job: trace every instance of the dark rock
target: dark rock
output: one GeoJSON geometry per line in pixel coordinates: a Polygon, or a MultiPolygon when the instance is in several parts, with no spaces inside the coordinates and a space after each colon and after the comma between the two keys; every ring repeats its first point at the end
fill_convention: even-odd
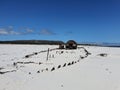
{"type": "Polygon", "coordinates": [[[50,70],[53,71],[55,70],[55,67],[54,67],[50,70]]]}
{"type": "Polygon", "coordinates": [[[34,53],[36,55],[39,53],[36,53],[38,52],[34,53]]]}
{"type": "Polygon", "coordinates": [[[61,64],[60,66],[59,64],[58,69],[61,68],[61,64]]]}
{"type": "Polygon", "coordinates": [[[40,71],[37,71],[37,73],[40,73],[40,71]]]}
{"type": "Polygon", "coordinates": [[[100,53],[102,54],[97,54],[102,57],[106,57],[108,55],[105,53],[100,53]]]}
{"type": "Polygon", "coordinates": [[[48,71],[48,68],[46,68],[46,71],[48,71]]]}
{"type": "Polygon", "coordinates": [[[29,55],[26,55],[25,58],[29,58],[29,55]]]}
{"type": "Polygon", "coordinates": [[[66,66],[66,62],[63,66],[64,68],[66,66]]]}
{"type": "Polygon", "coordinates": [[[72,64],[70,63],[68,63],[68,66],[72,64]]]}
{"type": "Polygon", "coordinates": [[[73,60],[71,64],[74,64],[74,62],[73,60]]]}

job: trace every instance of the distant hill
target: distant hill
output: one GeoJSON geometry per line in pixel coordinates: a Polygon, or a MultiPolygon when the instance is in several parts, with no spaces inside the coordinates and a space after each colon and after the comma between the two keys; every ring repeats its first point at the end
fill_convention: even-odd
{"type": "Polygon", "coordinates": [[[15,40],[13,41],[0,41],[0,44],[44,44],[48,45],[46,44],[51,45],[55,45],[64,44],[64,42],[63,41],[59,41],[47,40],[15,40]]]}
{"type": "Polygon", "coordinates": [[[97,46],[110,47],[120,47],[120,43],[110,43],[102,42],[104,43],[91,42],[83,42],[85,43],[82,42],[78,44],[80,45],[93,46],[97,46]]]}
{"type": "MultiPolygon", "coordinates": [[[[48,45],[53,45],[66,44],[62,41],[56,40],[57,41],[51,40],[14,40],[12,41],[0,41],[0,44],[36,44],[43,45],[41,44],[48,45]]],[[[89,42],[81,42],[79,43],[78,44],[78,45],[82,45],[91,46],[97,46],[110,47],[120,47],[120,43],[109,43],[103,42],[103,43],[89,42]]]]}

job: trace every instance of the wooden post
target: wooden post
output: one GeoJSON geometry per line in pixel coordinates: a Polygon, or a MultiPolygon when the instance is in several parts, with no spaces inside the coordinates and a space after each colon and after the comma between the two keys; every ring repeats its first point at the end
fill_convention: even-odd
{"type": "Polygon", "coordinates": [[[46,60],[48,60],[49,53],[49,49],[48,47],[47,56],[46,60]]]}

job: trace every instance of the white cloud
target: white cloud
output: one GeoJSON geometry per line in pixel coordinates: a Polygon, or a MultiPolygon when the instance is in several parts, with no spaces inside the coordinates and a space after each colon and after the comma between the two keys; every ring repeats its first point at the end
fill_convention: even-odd
{"type": "MultiPolygon", "coordinates": [[[[39,34],[36,32],[35,31],[35,30],[27,27],[21,28],[19,31],[19,29],[16,31],[15,31],[13,26],[7,26],[9,27],[0,28],[0,35],[20,35],[33,34],[39,34]]],[[[47,29],[42,29],[39,33],[41,35],[55,35],[57,34],[52,31],[47,29]]]]}
{"type": "Polygon", "coordinates": [[[35,32],[31,29],[27,28],[26,31],[26,33],[32,33],[35,32]]]}
{"type": "Polygon", "coordinates": [[[20,32],[10,31],[9,34],[14,35],[20,35],[21,33],[20,32]]]}
{"type": "Polygon", "coordinates": [[[44,29],[40,31],[40,34],[43,35],[55,35],[55,33],[49,30],[45,29],[44,29]]]}
{"type": "Polygon", "coordinates": [[[15,31],[13,28],[13,26],[7,26],[9,27],[0,28],[0,35],[17,35],[30,34],[34,32],[32,29],[26,28],[23,32],[19,31],[15,31]]]}
{"type": "Polygon", "coordinates": [[[8,30],[4,28],[1,28],[0,31],[0,35],[17,35],[21,33],[17,32],[16,32],[12,30],[8,30]]]}
{"type": "Polygon", "coordinates": [[[0,35],[8,35],[10,33],[7,31],[3,28],[1,28],[0,31],[0,35]]]}
{"type": "Polygon", "coordinates": [[[7,26],[9,27],[0,28],[0,35],[18,35],[20,33],[13,31],[13,26],[7,26]]]}

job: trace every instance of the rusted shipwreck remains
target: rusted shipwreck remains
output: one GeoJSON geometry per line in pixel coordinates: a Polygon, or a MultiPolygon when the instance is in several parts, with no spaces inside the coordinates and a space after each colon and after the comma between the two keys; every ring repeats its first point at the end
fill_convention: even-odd
{"type": "Polygon", "coordinates": [[[70,40],[65,43],[67,44],[61,44],[59,45],[59,49],[77,49],[77,44],[74,40],[70,40]]]}

